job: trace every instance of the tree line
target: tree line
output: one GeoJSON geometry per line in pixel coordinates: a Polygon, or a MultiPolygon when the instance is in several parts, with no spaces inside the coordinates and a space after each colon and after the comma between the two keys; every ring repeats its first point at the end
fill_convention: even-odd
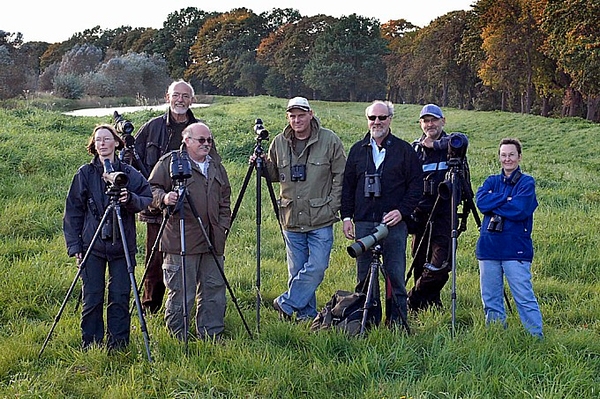
{"type": "Polygon", "coordinates": [[[17,97],[29,92],[48,91],[65,98],[79,98],[83,96],[136,96],[140,98],[160,98],[170,80],[180,78],[190,81],[198,93],[242,96],[265,94],[280,97],[302,96],[329,101],[368,101],[385,98],[397,103],[433,103],[464,109],[497,110],[553,116],[577,116],[600,122],[600,27],[595,19],[600,13],[600,2],[591,0],[477,0],[471,10],[446,13],[422,29],[403,19],[384,22],[354,14],[337,18],[325,15],[303,16],[294,8],[276,9],[259,14],[245,8],[238,8],[224,13],[206,12],[192,6],[169,14],[161,29],[121,27],[109,31],[98,26],[78,33],[61,43],[24,42],[21,33],[0,32],[0,99],[17,97]]]}

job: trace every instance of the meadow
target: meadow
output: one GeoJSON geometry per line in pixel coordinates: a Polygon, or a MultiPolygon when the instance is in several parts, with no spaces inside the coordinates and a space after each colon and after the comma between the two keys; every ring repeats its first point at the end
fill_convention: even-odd
{"type": "MultiPolygon", "coordinates": [[[[539,206],[534,217],[534,242],[533,283],[544,318],[545,338],[539,341],[525,333],[512,304],[508,328],[485,327],[474,248],[479,230],[474,217],[469,217],[466,230],[458,239],[456,278],[456,325],[452,329],[451,282],[443,290],[444,308],[408,316],[412,334],[380,327],[357,339],[335,331],[311,332],[308,324],[283,323],[269,304],[285,289],[287,276],[284,246],[265,183],[259,200],[254,183],[249,184],[243,197],[238,197],[249,168],[247,160],[258,144],[267,148],[271,140],[257,141],[253,127],[259,117],[272,138],[285,127],[285,99],[261,96],[244,98],[215,97],[210,107],[194,109],[194,113],[211,127],[233,186],[232,206],[239,201],[241,206],[232,226],[226,250],[225,274],[253,335],[249,336],[232,301],[227,306],[225,339],[220,343],[191,341],[186,345],[168,335],[161,315],[146,316],[153,362],[148,362],[137,313],[133,314],[131,344],[124,353],[109,353],[101,348],[81,352],[77,294],[70,297],[60,319],[56,317],[76,273],[75,261],[67,257],[62,232],[62,217],[67,189],[77,168],[90,160],[84,148],[95,123],[112,122],[110,117],[69,117],[50,107],[30,102],[0,109],[0,314],[0,398],[473,398],[598,398],[600,394],[600,188],[599,125],[579,119],[556,119],[510,113],[446,109],[446,131],[466,133],[469,139],[470,182],[474,191],[490,173],[498,173],[497,146],[502,137],[518,137],[524,145],[522,169],[536,178],[539,206]],[[54,323],[57,327],[40,357],[41,346],[54,323]],[[262,219],[256,218],[256,200],[262,203],[262,219]],[[260,253],[260,287],[257,287],[257,257],[260,253]],[[258,293],[262,301],[259,320],[256,307],[258,293]],[[260,247],[257,243],[257,229],[261,232],[260,247]]],[[[369,104],[310,101],[319,119],[341,137],[347,150],[367,132],[363,109],[369,104]]],[[[317,296],[321,308],[336,290],[354,288],[355,266],[345,249],[349,245],[338,223],[331,263],[317,296]]],[[[417,120],[420,106],[397,104],[392,129],[395,134],[410,142],[421,135],[417,120]]],[[[145,226],[138,224],[137,282],[143,276],[145,226]]],[[[142,111],[124,115],[138,127],[158,112],[142,111]]]]}

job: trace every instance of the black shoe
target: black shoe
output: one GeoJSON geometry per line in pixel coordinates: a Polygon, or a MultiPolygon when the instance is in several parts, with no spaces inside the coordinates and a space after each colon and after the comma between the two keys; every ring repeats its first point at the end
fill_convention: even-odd
{"type": "Polygon", "coordinates": [[[279,319],[282,320],[288,321],[292,321],[292,315],[290,315],[285,312],[284,311],[279,304],[276,297],[273,302],[273,307],[279,314],[279,319]]]}

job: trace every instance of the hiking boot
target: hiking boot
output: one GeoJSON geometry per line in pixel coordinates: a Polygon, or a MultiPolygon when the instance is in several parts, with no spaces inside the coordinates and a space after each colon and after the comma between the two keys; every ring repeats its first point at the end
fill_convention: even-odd
{"type": "Polygon", "coordinates": [[[281,307],[278,302],[276,297],[273,302],[273,307],[279,314],[279,319],[282,320],[288,321],[292,321],[292,315],[287,314],[281,307]]]}

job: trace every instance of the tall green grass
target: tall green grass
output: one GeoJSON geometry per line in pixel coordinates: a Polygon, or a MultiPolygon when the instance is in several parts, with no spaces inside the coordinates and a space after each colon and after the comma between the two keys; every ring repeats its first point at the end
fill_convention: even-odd
{"type": "MultiPolygon", "coordinates": [[[[37,356],[77,271],[73,261],[66,256],[61,229],[65,195],[75,170],[90,159],[84,148],[94,125],[111,118],[73,117],[25,106],[0,110],[0,271],[4,277],[0,280],[0,396],[10,398],[240,398],[401,398],[598,398],[600,377],[600,247],[598,242],[600,189],[598,146],[599,126],[577,119],[554,119],[506,113],[446,110],[447,132],[460,131],[468,134],[471,181],[474,191],[487,175],[498,172],[497,145],[502,137],[518,137],[524,143],[523,169],[535,177],[540,205],[535,215],[533,280],[544,318],[546,338],[541,342],[529,336],[521,326],[513,304],[508,329],[484,325],[474,247],[478,232],[474,217],[469,218],[467,231],[459,237],[456,280],[456,328],[453,333],[451,316],[451,282],[443,289],[444,310],[410,315],[411,336],[384,328],[373,330],[365,338],[349,338],[337,332],[311,333],[307,324],[281,323],[269,305],[273,298],[285,290],[287,276],[284,246],[266,185],[262,182],[262,220],[256,221],[255,172],[242,199],[238,197],[248,170],[247,159],[258,143],[267,148],[270,140],[257,143],[253,129],[255,118],[261,118],[272,139],[285,125],[285,100],[269,97],[234,98],[216,97],[211,107],[194,109],[194,113],[211,126],[233,186],[232,206],[240,199],[240,211],[234,220],[226,251],[225,273],[254,337],[249,337],[231,300],[227,310],[225,340],[219,344],[190,341],[187,348],[167,334],[161,315],[147,317],[153,363],[148,363],[136,313],[132,321],[132,341],[127,353],[109,354],[102,349],[80,352],[79,314],[75,312],[76,294],[70,299],[41,358],[37,356]],[[260,333],[255,306],[257,298],[257,251],[260,251],[260,333]],[[257,249],[257,230],[260,226],[261,244],[257,249]]],[[[322,123],[339,134],[347,149],[366,133],[363,103],[311,102],[322,123]]],[[[347,242],[336,225],[334,248],[326,278],[316,294],[321,307],[337,289],[353,289],[355,274],[354,261],[346,253],[347,242]]],[[[420,136],[417,105],[397,105],[392,130],[408,142],[420,136]]],[[[138,224],[137,282],[143,274],[144,225],[138,224]]],[[[156,113],[146,111],[125,115],[138,127],[156,113]]]]}

